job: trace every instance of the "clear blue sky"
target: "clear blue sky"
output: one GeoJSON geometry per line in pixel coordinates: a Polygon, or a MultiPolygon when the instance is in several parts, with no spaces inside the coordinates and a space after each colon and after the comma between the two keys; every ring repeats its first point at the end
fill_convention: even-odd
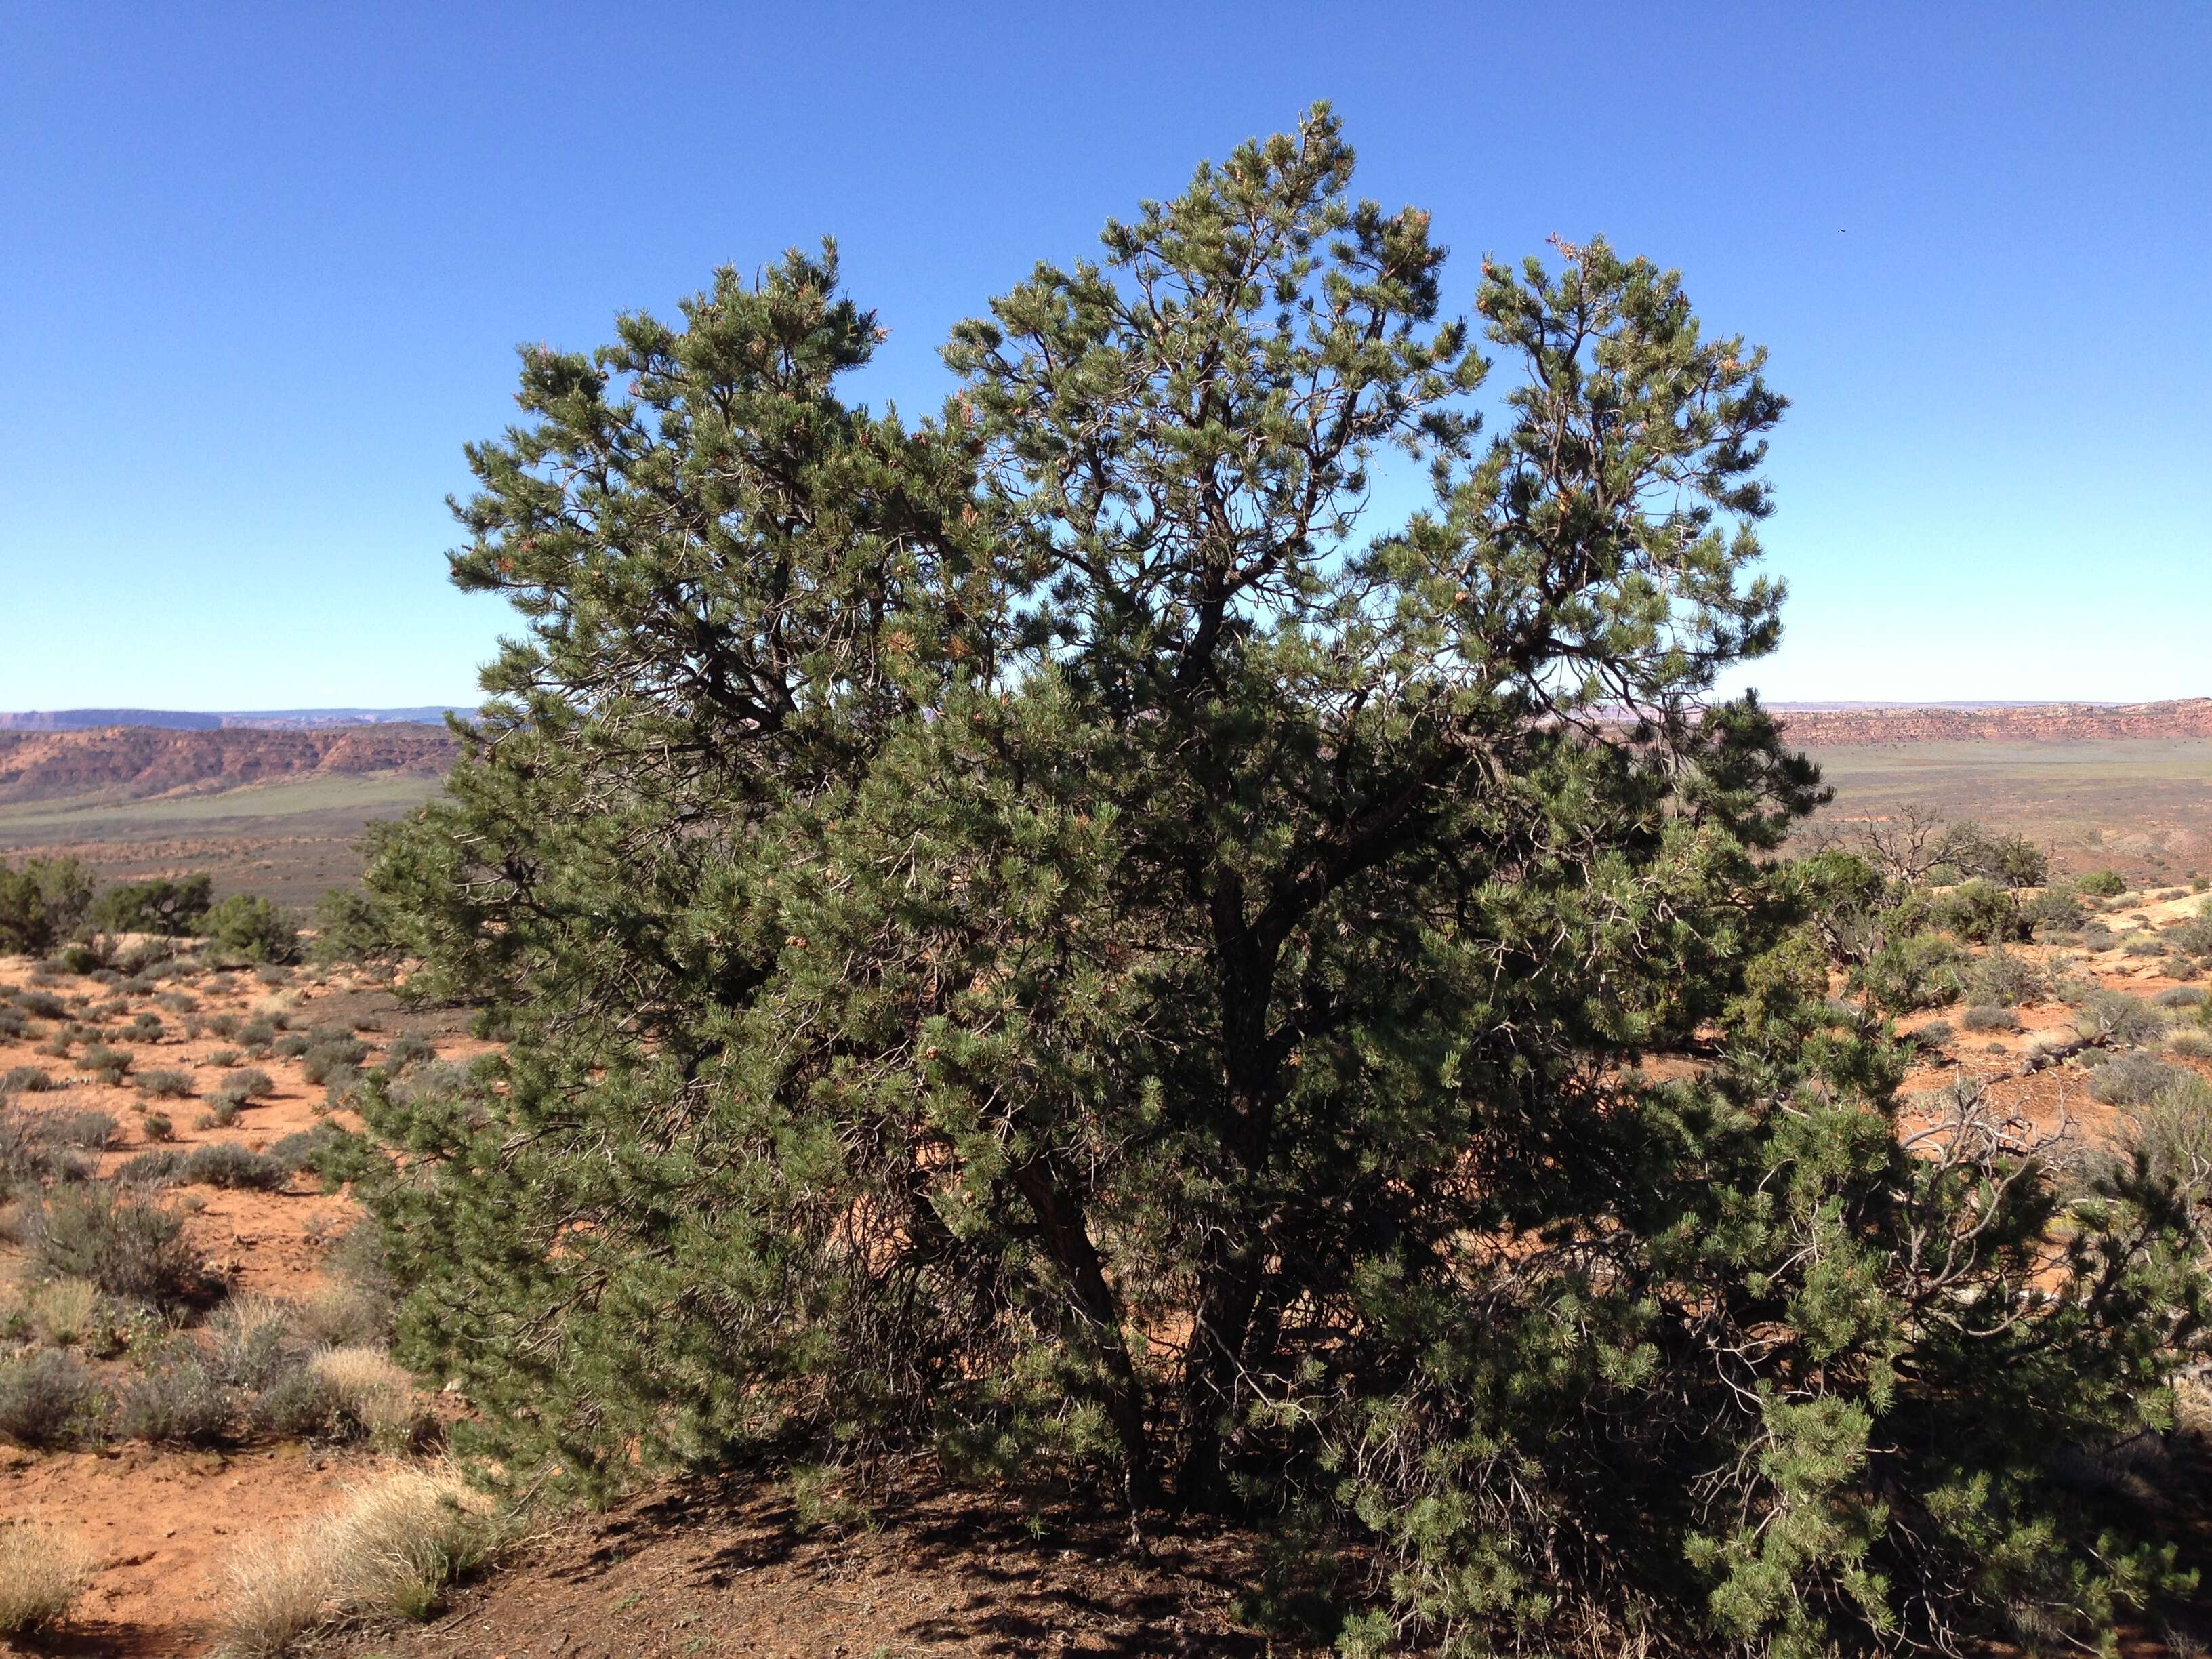
{"type": "Polygon", "coordinates": [[[1189,6],[131,4],[17,0],[0,11],[0,708],[110,704],[222,708],[465,701],[507,614],[445,586],[446,495],[467,484],[459,445],[507,422],[517,341],[593,345],[619,308],[669,309],[723,260],[753,268],[793,242],[838,234],[853,289],[893,331],[860,395],[933,409],[947,385],[934,351],[949,326],[1043,258],[1085,253],[1104,217],[1180,185],[1193,164],[1331,98],[1359,151],[1364,192],[1431,209],[1467,303],[1480,252],[1515,256],[1594,232],[1680,269],[1709,323],[1765,341],[1794,410],[1777,439],[1771,564],[1793,586],[1787,643],[1752,678],[1774,698],[2142,698],[2212,693],[2212,4],[1189,6]]]}

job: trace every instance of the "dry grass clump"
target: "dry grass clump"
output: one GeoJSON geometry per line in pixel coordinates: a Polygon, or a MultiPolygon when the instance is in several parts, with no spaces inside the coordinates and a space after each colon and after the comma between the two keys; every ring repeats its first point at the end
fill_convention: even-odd
{"type": "Polygon", "coordinates": [[[234,1659],[278,1659],[309,1634],[331,1626],[398,1618],[421,1619],[434,1612],[447,1585],[489,1560],[507,1535],[487,1500],[449,1471],[410,1468],[394,1472],[356,1491],[341,1509],[243,1550],[230,1565],[223,1620],[223,1651],[234,1659]]]}
{"type": "Polygon", "coordinates": [[[331,1348],[313,1356],[308,1365],[330,1391],[339,1408],[358,1423],[373,1437],[381,1440],[405,1438],[420,1415],[413,1379],[380,1348],[366,1344],[331,1348]]]}
{"type": "Polygon", "coordinates": [[[56,1346],[76,1346],[85,1343],[100,1329],[102,1301],[99,1285],[83,1278],[66,1277],[33,1286],[26,1297],[26,1309],[33,1331],[42,1341],[56,1346]]]}
{"type": "Polygon", "coordinates": [[[29,1521],[0,1522],[0,1637],[26,1636],[50,1627],[63,1620],[88,1585],[97,1562],[80,1534],[71,1528],[29,1521]]]}

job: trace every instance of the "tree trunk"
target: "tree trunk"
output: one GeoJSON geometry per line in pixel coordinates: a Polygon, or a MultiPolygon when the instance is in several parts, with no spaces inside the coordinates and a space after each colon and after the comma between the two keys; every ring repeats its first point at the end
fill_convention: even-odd
{"type": "Polygon", "coordinates": [[[1141,1389],[1122,1334],[1115,1300],[1088,1230],[1079,1203],[1041,1158],[1014,1167],[1010,1173],[1037,1222],[1041,1240],[1066,1279],[1073,1304],[1093,1353],[1106,1375],[1101,1399],[1124,1454],[1128,1499],[1133,1510],[1156,1506],[1160,1494],[1141,1389]]]}

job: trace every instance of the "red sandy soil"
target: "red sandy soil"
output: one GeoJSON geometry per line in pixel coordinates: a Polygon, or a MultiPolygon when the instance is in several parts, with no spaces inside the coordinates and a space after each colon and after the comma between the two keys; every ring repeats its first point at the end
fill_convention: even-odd
{"type": "Polygon", "coordinates": [[[1117,1516],[1050,1508],[1024,1510],[1015,1499],[944,1489],[917,1474],[866,1497],[868,1521],[848,1533],[800,1534],[787,1503],[763,1486],[744,1482],[641,1498],[572,1534],[543,1540],[525,1563],[464,1594],[441,1621],[379,1646],[396,1659],[672,1659],[702,1654],[751,1659],[858,1659],[1042,1655],[1121,1659],[1178,1655],[1294,1659],[1326,1651],[1289,1638],[1258,1636],[1236,1620],[1237,1599],[1257,1578],[1258,1539],[1230,1528],[1194,1528],[1133,1540],[1117,1516]]]}
{"type": "MultiPolygon", "coordinates": [[[[196,1452],[119,1441],[94,1451],[35,1453],[0,1443],[0,1516],[72,1522],[88,1537],[103,1562],[67,1633],[45,1650],[105,1656],[188,1656],[206,1651],[204,1632],[223,1559],[243,1541],[335,1503],[343,1488],[374,1472],[383,1460],[366,1450],[281,1443],[196,1452]]],[[[125,1126],[100,1162],[103,1173],[150,1146],[141,1121],[149,1104],[173,1120],[177,1148],[226,1141],[257,1150],[314,1123],[325,1089],[305,1082],[298,1059],[251,1060],[276,1082],[274,1097],[247,1105],[229,1127],[191,1127],[224,1073],[207,1055],[235,1044],[210,1034],[186,1040],[185,1018],[283,1008],[297,1028],[380,1014],[383,1031],[362,1034],[374,1044],[393,1030],[395,1004],[388,995],[360,992],[343,977],[319,986],[303,975],[278,990],[242,973],[227,994],[210,992],[206,978],[163,983],[199,999],[203,1007],[191,1017],[159,1009],[150,995],[131,995],[131,1010],[154,1008],[166,1022],[161,1041],[125,1040],[138,1073],[168,1067],[193,1072],[199,1097],[149,1103],[128,1085],[110,1087],[22,1041],[0,1040],[0,1067],[40,1065],[64,1086],[18,1100],[29,1111],[100,1109],[125,1126]]],[[[321,1287],[324,1251],[361,1213],[349,1197],[323,1194],[309,1176],[276,1193],[183,1187],[169,1189],[188,1209],[187,1236],[240,1290],[299,1302],[321,1287]]],[[[0,1243],[0,1295],[21,1277],[21,1248],[0,1243]]],[[[65,995],[90,991],[100,1002],[117,993],[71,976],[42,988],[65,995]]],[[[444,1035],[435,1040],[441,1058],[463,1058],[485,1045],[444,1035]]],[[[31,963],[0,958],[0,986],[24,986],[31,963]]]]}

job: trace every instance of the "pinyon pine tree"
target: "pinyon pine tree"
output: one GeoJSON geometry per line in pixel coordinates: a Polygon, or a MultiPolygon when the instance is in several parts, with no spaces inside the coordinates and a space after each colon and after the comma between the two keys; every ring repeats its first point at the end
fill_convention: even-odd
{"type": "Polygon", "coordinates": [[[1106,230],[1101,261],[1038,270],[947,347],[961,387],[938,418],[911,423],[840,399],[883,332],[840,289],[834,249],[715,281],[672,325],[634,314],[597,353],[524,352],[520,426],[476,447],[456,580],[509,598],[529,626],[486,673],[489,700],[442,800],[376,843],[371,885],[422,990],[479,1000],[506,1059],[469,1090],[369,1098],[374,1136],[405,1155],[373,1188],[402,1286],[406,1356],[467,1386],[511,1468],[549,1457],[589,1481],[776,1449],[844,1460],[927,1442],[955,1474],[1066,1473],[1132,1506],[1265,1514],[1374,1565],[1346,1648],[1808,1654],[1948,1644],[1977,1630],[2094,1634],[2170,1573],[2053,1474],[2055,1455],[2152,1425],[2203,1307],[2187,1195],[2142,1170],[2074,1194],[1981,1102],[1909,1144],[1899,1133],[1894,1048],[1830,1012],[1808,884],[1774,854],[1819,783],[1753,701],[1711,702],[1717,675],[1773,647],[1781,590],[1753,575],[1765,434],[1784,412],[1753,348],[1703,332],[1675,276],[1595,242],[1480,275],[1473,325],[1444,316],[1443,257],[1424,213],[1356,200],[1338,125],[1323,109],[1106,230]],[[1429,505],[1382,525],[1375,503],[1426,466],[1429,505]],[[1486,348],[1510,373],[1485,436],[1486,348]]]}

